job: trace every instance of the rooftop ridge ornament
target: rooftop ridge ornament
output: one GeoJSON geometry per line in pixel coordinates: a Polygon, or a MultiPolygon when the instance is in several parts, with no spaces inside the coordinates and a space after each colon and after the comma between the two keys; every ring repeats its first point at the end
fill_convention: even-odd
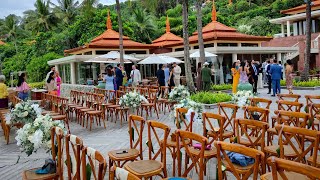
{"type": "Polygon", "coordinates": [[[169,33],[170,31],[170,22],[167,14],[166,23],[166,33],[169,33]]]}
{"type": "Polygon", "coordinates": [[[108,10],[107,23],[107,30],[110,30],[108,29],[112,30],[112,24],[110,16],[110,10],[108,10]]]}
{"type": "Polygon", "coordinates": [[[215,1],[213,0],[212,13],[212,18],[211,18],[213,22],[217,21],[217,14],[215,6],[215,1]]]}

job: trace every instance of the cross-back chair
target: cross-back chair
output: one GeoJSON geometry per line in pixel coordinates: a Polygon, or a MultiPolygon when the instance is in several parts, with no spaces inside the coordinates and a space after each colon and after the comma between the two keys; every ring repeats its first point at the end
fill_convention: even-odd
{"type": "Polygon", "coordinates": [[[149,116],[153,116],[152,115],[152,111],[153,109],[156,113],[158,120],[159,118],[159,114],[157,104],[157,100],[158,100],[157,96],[158,90],[156,89],[151,89],[149,90],[148,99],[149,103],[141,103],[141,116],[143,116],[143,112],[144,110],[146,114],[146,118],[147,120],[149,116]],[[149,114],[150,112],[150,115],[149,114]]]}
{"type": "Polygon", "coordinates": [[[81,154],[83,147],[83,143],[82,139],[74,135],[70,134],[69,134],[65,136],[66,152],[66,162],[68,178],[69,179],[73,180],[80,179],[81,175],[80,173],[81,159],[81,154]]]}
{"type": "Polygon", "coordinates": [[[269,109],[262,108],[258,107],[248,106],[244,108],[244,118],[246,119],[250,119],[264,122],[268,122],[269,120],[269,111],[270,113],[269,109]]]}
{"type": "Polygon", "coordinates": [[[281,100],[290,101],[299,102],[299,100],[301,97],[301,95],[295,94],[277,94],[278,99],[281,100]]]}
{"type": "Polygon", "coordinates": [[[272,167],[271,168],[271,172],[265,174],[261,176],[261,180],[271,180],[271,179],[275,180],[282,179],[286,180],[293,179],[300,179],[298,180],[306,179],[310,179],[314,180],[316,179],[320,179],[320,169],[308,165],[279,158],[277,158],[273,156],[274,157],[269,157],[267,160],[267,164],[272,167]]]}
{"type": "Polygon", "coordinates": [[[67,113],[65,109],[66,107],[67,99],[55,96],[53,97],[54,101],[53,104],[55,108],[56,110],[57,108],[57,113],[51,114],[53,113],[49,113],[49,114],[52,118],[52,120],[60,120],[64,122],[65,127],[67,127],[68,133],[72,132],[70,130],[69,123],[69,119],[67,115],[67,113]]]}
{"type": "Polygon", "coordinates": [[[101,126],[101,120],[104,125],[104,128],[106,128],[106,126],[103,115],[105,110],[104,111],[104,107],[102,107],[102,103],[104,102],[104,95],[100,94],[92,94],[93,102],[92,101],[93,106],[92,106],[94,110],[90,111],[92,110],[86,112],[87,118],[86,128],[88,128],[88,123],[90,123],[90,132],[92,128],[92,124],[94,123],[94,119],[96,122],[97,127],[98,125],[101,126]]]}
{"type": "Polygon", "coordinates": [[[23,180],[32,180],[36,179],[47,180],[56,179],[60,178],[63,179],[63,153],[63,142],[64,136],[63,131],[61,128],[57,127],[53,127],[51,130],[51,140],[52,148],[51,146],[52,154],[52,159],[55,160],[56,160],[56,172],[51,174],[36,174],[35,171],[36,170],[40,168],[36,168],[23,171],[22,176],[23,180]],[[55,146],[56,142],[58,147],[56,150],[55,146]]]}
{"type": "Polygon", "coordinates": [[[313,103],[309,105],[309,109],[310,119],[309,121],[312,121],[312,125],[311,128],[315,130],[315,129],[320,130],[320,122],[317,118],[316,116],[320,114],[320,103],[313,103]]]}
{"type": "Polygon", "coordinates": [[[140,178],[139,178],[133,174],[122,168],[121,168],[114,166],[113,166],[109,172],[110,173],[109,176],[109,180],[140,180],[140,178]]]}
{"type": "Polygon", "coordinates": [[[308,108],[311,104],[316,103],[318,103],[316,104],[320,103],[320,95],[305,95],[306,103],[306,104],[308,108]]]}
{"type": "MultiPolygon", "coordinates": [[[[303,104],[298,102],[293,101],[289,101],[279,100],[281,101],[277,101],[278,106],[278,110],[281,110],[295,112],[300,112],[302,107],[303,107],[303,104]]],[[[272,127],[274,127],[274,126],[277,121],[277,116],[274,116],[270,119],[272,119],[272,127]]],[[[275,111],[275,114],[279,113],[277,112],[279,111],[275,111]]]]}
{"type": "Polygon", "coordinates": [[[82,151],[81,163],[82,167],[82,178],[85,179],[103,180],[106,173],[107,164],[105,159],[103,155],[98,151],[90,147],[84,147],[82,151]],[[91,171],[90,177],[91,176],[94,178],[89,178],[87,175],[87,167],[89,167],[91,171]]]}
{"type": "Polygon", "coordinates": [[[272,100],[263,98],[253,97],[254,98],[250,98],[250,105],[256,107],[264,108],[266,109],[270,109],[270,106],[272,102],[272,100]]]}
{"type": "Polygon", "coordinates": [[[217,158],[218,164],[217,162],[218,170],[218,179],[221,180],[225,178],[226,176],[225,172],[222,171],[223,165],[226,169],[224,170],[230,172],[239,180],[244,180],[249,179],[250,175],[253,179],[257,179],[260,167],[266,166],[264,160],[265,156],[263,152],[255,149],[236,144],[233,144],[225,142],[219,141],[215,141],[214,144],[216,146],[217,150],[217,158]],[[231,161],[226,151],[231,152],[238,153],[249,157],[254,159],[254,163],[247,166],[241,166],[237,164],[231,162],[231,161]]]}
{"type": "Polygon", "coordinates": [[[108,151],[109,161],[109,170],[115,163],[117,167],[123,167],[126,162],[131,161],[137,160],[138,156],[142,161],[143,159],[143,154],[142,143],[143,141],[142,136],[144,128],[145,122],[145,121],[142,117],[134,115],[130,115],[129,118],[129,128],[128,132],[129,132],[130,143],[130,147],[129,149],[125,149],[113,150],[109,152],[108,151]]]}
{"type": "Polygon", "coordinates": [[[161,86],[160,88],[160,92],[163,92],[163,96],[158,99],[158,103],[159,109],[160,110],[165,113],[166,108],[168,100],[168,86],[161,86]]]}
{"type": "Polygon", "coordinates": [[[237,105],[233,104],[223,103],[219,103],[218,106],[218,113],[226,118],[226,120],[224,128],[230,131],[236,132],[235,131],[234,120],[236,119],[236,115],[239,108],[237,105]],[[231,113],[227,112],[230,111],[231,111],[231,113]]]}
{"type": "Polygon", "coordinates": [[[170,128],[166,125],[162,123],[155,121],[153,121],[149,120],[148,122],[147,120],[148,130],[148,139],[147,143],[148,149],[148,160],[143,160],[131,162],[124,165],[124,168],[128,171],[140,178],[149,178],[153,176],[158,175],[164,178],[167,177],[166,160],[166,144],[168,136],[169,136],[170,128]],[[159,131],[163,133],[163,139],[160,139],[160,136],[159,131]],[[159,148],[156,152],[156,147],[159,148]],[[160,157],[161,161],[158,160],[160,157]],[[163,172],[163,175],[160,173],[163,172]]]}

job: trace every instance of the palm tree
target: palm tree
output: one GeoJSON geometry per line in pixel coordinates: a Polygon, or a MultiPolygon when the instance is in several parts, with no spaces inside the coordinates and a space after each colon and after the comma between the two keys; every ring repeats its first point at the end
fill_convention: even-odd
{"type": "Polygon", "coordinates": [[[202,1],[198,0],[197,2],[196,0],[197,17],[197,23],[198,39],[199,49],[200,53],[200,57],[199,62],[204,63],[205,59],[204,45],[202,31],[202,10],[201,12],[202,1]]]}
{"type": "Polygon", "coordinates": [[[122,21],[121,16],[120,5],[119,0],[116,0],[116,6],[118,17],[119,34],[119,40],[120,56],[120,63],[122,67],[124,65],[124,61],[123,57],[124,53],[123,44],[123,36],[122,21]]]}
{"type": "Polygon", "coordinates": [[[83,0],[83,2],[81,4],[82,12],[88,17],[89,17],[93,16],[96,4],[97,5],[99,1],[100,0],[83,0]]]}
{"type": "Polygon", "coordinates": [[[187,85],[190,91],[193,92],[195,91],[194,83],[193,81],[192,74],[191,65],[189,57],[190,57],[189,48],[189,41],[188,22],[188,0],[184,0],[182,1],[183,11],[183,30],[184,48],[184,59],[185,67],[186,79],[187,85]]]}
{"type": "Polygon", "coordinates": [[[305,0],[306,4],[306,52],[305,57],[304,68],[302,76],[302,80],[304,81],[308,81],[309,76],[309,72],[310,66],[309,67],[310,62],[311,40],[311,6],[312,1],[310,0],[305,0]]]}
{"type": "Polygon", "coordinates": [[[135,8],[133,12],[134,16],[133,17],[133,21],[135,26],[134,30],[136,35],[137,35],[137,39],[135,40],[139,40],[143,42],[148,43],[152,42],[152,38],[150,35],[154,34],[155,30],[156,27],[155,27],[153,19],[153,16],[152,16],[145,11],[147,10],[143,10],[140,8],[135,8]]]}
{"type": "Polygon", "coordinates": [[[57,0],[58,3],[57,4],[51,3],[54,7],[54,14],[60,19],[61,19],[64,24],[69,25],[74,19],[77,14],[77,9],[79,5],[79,2],[74,0],[57,0]]]}
{"type": "Polygon", "coordinates": [[[18,52],[17,43],[17,37],[20,30],[21,32],[21,28],[19,26],[19,19],[16,15],[12,14],[9,14],[2,22],[1,20],[0,27],[0,32],[3,34],[0,34],[1,35],[3,35],[7,37],[7,39],[13,41],[15,46],[16,52],[18,52]]]}

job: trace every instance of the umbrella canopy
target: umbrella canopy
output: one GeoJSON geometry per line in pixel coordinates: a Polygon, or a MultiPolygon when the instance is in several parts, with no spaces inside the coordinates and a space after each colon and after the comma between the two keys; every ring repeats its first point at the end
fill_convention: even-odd
{"type": "Polygon", "coordinates": [[[176,58],[168,56],[162,55],[158,55],[152,54],[152,55],[143,60],[138,63],[139,64],[170,64],[175,62],[176,63],[182,63],[184,62],[176,58]]]}
{"type": "MultiPolygon", "coordinates": [[[[191,54],[190,57],[193,58],[199,58],[200,56],[200,52],[198,49],[197,51],[191,54]]],[[[216,57],[217,55],[212,53],[206,52],[205,50],[205,57],[216,57]]]]}
{"type": "MultiPolygon", "coordinates": [[[[120,63],[120,53],[116,51],[110,51],[109,53],[99,56],[96,57],[92,59],[85,61],[86,62],[103,63],[120,63]]],[[[131,56],[127,55],[124,54],[124,63],[131,63],[133,61],[137,61],[140,60],[136,58],[131,56]]]]}

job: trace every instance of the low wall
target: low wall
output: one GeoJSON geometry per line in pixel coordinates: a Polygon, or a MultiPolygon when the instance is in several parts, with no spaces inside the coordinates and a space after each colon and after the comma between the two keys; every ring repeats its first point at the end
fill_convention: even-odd
{"type": "Polygon", "coordinates": [[[70,96],[70,92],[71,90],[75,90],[85,92],[93,92],[93,89],[96,87],[94,86],[83,85],[73,84],[61,84],[61,96],[64,97],[68,97],[70,96]]]}

